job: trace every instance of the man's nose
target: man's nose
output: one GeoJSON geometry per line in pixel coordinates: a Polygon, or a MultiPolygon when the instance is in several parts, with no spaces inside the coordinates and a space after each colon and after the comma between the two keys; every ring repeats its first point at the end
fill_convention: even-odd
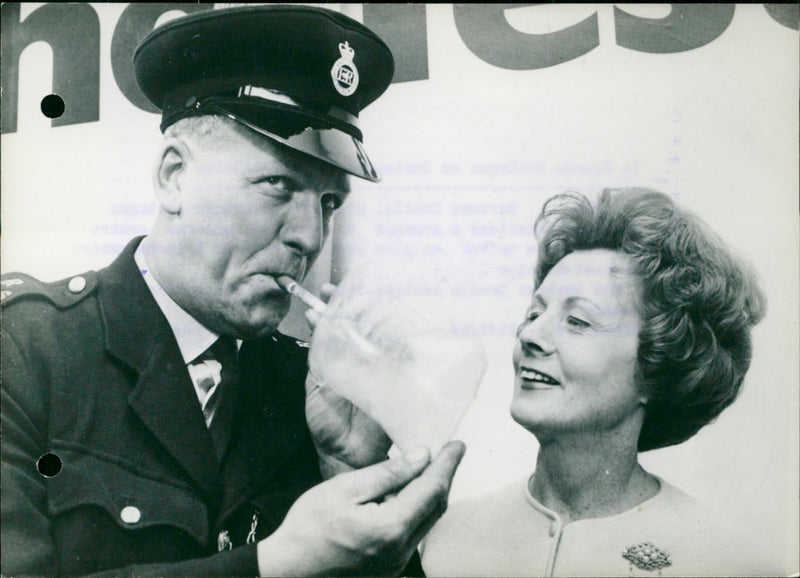
{"type": "Polygon", "coordinates": [[[538,354],[541,355],[550,355],[556,350],[552,338],[552,329],[550,326],[550,321],[544,313],[532,320],[526,321],[521,328],[519,332],[518,338],[524,352],[530,355],[538,354]]]}
{"type": "Polygon", "coordinates": [[[320,252],[325,239],[325,225],[323,211],[321,204],[320,194],[313,191],[301,191],[295,193],[285,215],[285,220],[281,232],[281,240],[294,251],[305,256],[314,256],[320,252]]]}

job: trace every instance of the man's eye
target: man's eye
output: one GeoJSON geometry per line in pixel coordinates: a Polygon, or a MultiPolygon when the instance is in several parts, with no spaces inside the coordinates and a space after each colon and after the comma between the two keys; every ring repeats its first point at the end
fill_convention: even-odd
{"type": "Polygon", "coordinates": [[[324,194],[321,200],[321,204],[323,209],[328,212],[332,212],[338,209],[342,205],[342,201],[337,195],[333,194],[324,194]]]}
{"type": "Polygon", "coordinates": [[[295,192],[298,188],[297,183],[291,178],[283,176],[269,176],[261,179],[257,182],[265,183],[278,190],[288,193],[295,192]]]}

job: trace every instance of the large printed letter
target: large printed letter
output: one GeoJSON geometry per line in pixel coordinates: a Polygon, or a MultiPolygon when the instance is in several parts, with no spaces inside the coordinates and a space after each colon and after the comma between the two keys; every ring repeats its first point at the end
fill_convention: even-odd
{"type": "Polygon", "coordinates": [[[768,14],[777,22],[789,28],[796,30],[800,29],[800,6],[797,4],[788,4],[765,4],[764,7],[768,14]]]}
{"type": "Polygon", "coordinates": [[[658,19],[643,18],[630,14],[615,6],[614,9],[615,19],[616,41],[618,45],[642,52],[655,53],[673,53],[691,50],[709,43],[718,37],[727,29],[734,15],[735,6],[731,4],[672,4],[672,11],[667,17],[658,19]]]}
{"type": "Polygon", "coordinates": [[[150,32],[161,15],[172,10],[179,10],[189,14],[213,8],[213,3],[168,3],[138,4],[132,3],[123,11],[115,28],[111,46],[111,61],[114,78],[122,94],[135,106],[147,112],[158,112],[157,108],[146,98],[139,88],[135,80],[133,66],[133,54],[140,41],[150,32]]]}
{"type": "Polygon", "coordinates": [[[53,67],[52,76],[53,92],[61,97],[65,104],[64,114],[52,120],[52,127],[63,126],[95,121],[99,120],[99,97],[100,37],[99,22],[96,12],[87,4],[67,4],[49,3],[35,10],[24,21],[20,23],[20,3],[5,3],[2,7],[0,38],[2,42],[2,58],[0,74],[3,101],[0,122],[3,133],[14,133],[17,129],[20,55],[27,46],[34,42],[43,41],[50,45],[53,55],[53,67]]]}
{"type": "Polygon", "coordinates": [[[393,80],[394,83],[428,79],[428,65],[426,7],[421,4],[364,4],[363,12],[365,25],[371,29],[387,43],[395,58],[395,74],[393,80]]]}
{"type": "Polygon", "coordinates": [[[599,45],[598,19],[596,13],[576,24],[555,32],[544,34],[530,34],[521,32],[510,26],[504,15],[504,10],[532,5],[528,4],[490,4],[456,5],[454,7],[455,22],[460,35],[465,44],[476,56],[490,64],[504,69],[521,70],[538,69],[557,65],[586,54],[599,45]]]}

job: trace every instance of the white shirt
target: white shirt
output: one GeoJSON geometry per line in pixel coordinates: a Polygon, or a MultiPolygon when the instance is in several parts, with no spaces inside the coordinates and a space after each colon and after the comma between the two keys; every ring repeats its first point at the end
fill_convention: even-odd
{"type": "Polygon", "coordinates": [[[184,310],[169,296],[150,272],[140,244],[134,254],[134,259],[153,297],[170,325],[193,384],[207,427],[212,422],[215,406],[209,403],[221,380],[221,366],[218,362],[211,360],[192,365],[193,361],[215,343],[219,336],[205,327],[184,310]],[[207,389],[201,385],[209,376],[213,381],[213,385],[207,389]]]}
{"type": "Polygon", "coordinates": [[[578,520],[565,524],[557,513],[543,506],[529,493],[527,477],[504,488],[481,497],[451,504],[445,514],[430,532],[420,548],[423,568],[427,576],[729,576],[773,575],[777,566],[764,558],[753,543],[742,541],[735,528],[726,527],[719,517],[709,516],[695,500],[660,478],[660,491],[653,497],[630,510],[609,517],[578,520]],[[670,565],[657,570],[641,569],[623,556],[628,549],[647,542],[670,557],[670,565]]]}

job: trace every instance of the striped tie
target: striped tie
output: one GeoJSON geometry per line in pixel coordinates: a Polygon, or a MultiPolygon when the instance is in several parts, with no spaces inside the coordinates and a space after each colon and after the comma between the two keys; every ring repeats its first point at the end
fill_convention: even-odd
{"type": "Polygon", "coordinates": [[[235,409],[237,388],[239,378],[237,345],[234,338],[222,336],[189,366],[189,371],[196,384],[209,395],[203,404],[203,412],[217,455],[221,459],[224,454],[231,436],[232,420],[235,409]]]}

